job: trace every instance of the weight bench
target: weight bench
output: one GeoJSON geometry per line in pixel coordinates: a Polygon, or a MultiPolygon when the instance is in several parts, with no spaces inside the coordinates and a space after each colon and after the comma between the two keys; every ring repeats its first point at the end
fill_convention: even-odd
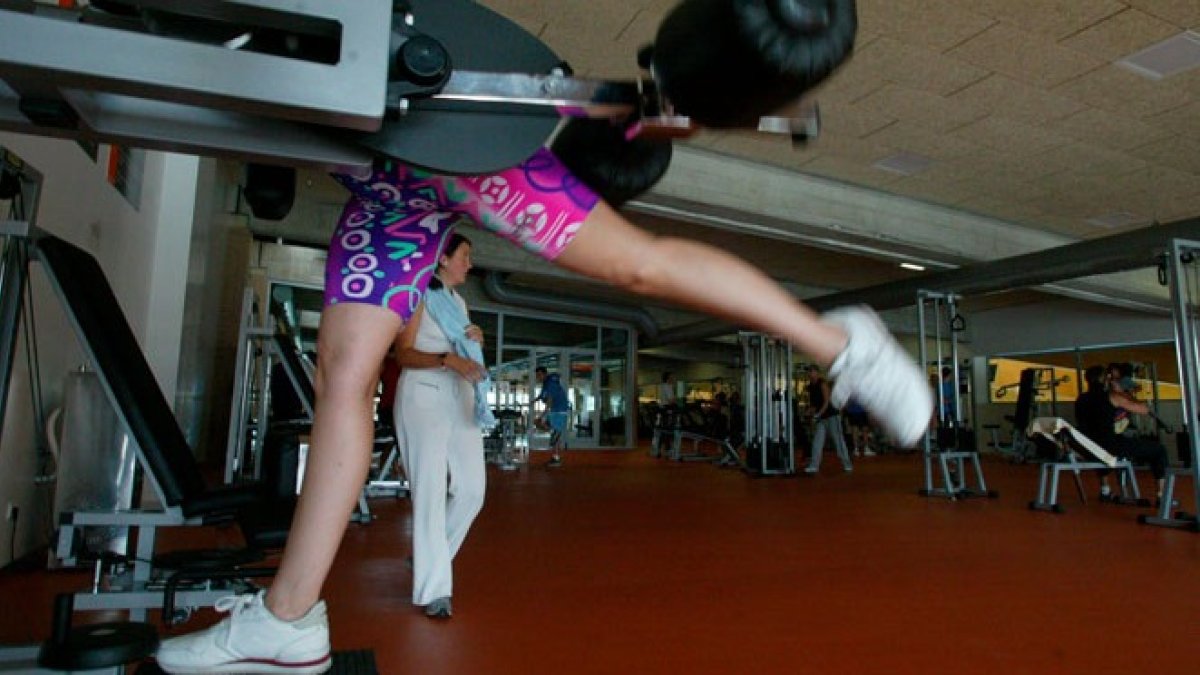
{"type": "Polygon", "coordinates": [[[664,455],[669,459],[677,461],[716,461],[737,455],[731,443],[726,439],[720,439],[697,433],[676,428],[671,433],[671,445],[664,455]],[[715,445],[722,453],[717,457],[701,451],[701,446],[706,444],[715,445]],[[691,443],[691,452],[683,453],[683,445],[685,441],[691,443]]]}
{"type": "Polygon", "coordinates": [[[1029,509],[1061,513],[1065,510],[1058,500],[1058,486],[1061,473],[1072,471],[1080,500],[1085,505],[1087,501],[1081,478],[1081,471],[1114,471],[1120,475],[1119,488],[1120,496],[1112,500],[1117,503],[1145,506],[1150,503],[1141,497],[1133,465],[1130,461],[1115,457],[1061,418],[1042,417],[1031,420],[1026,436],[1041,435],[1053,441],[1060,449],[1059,461],[1045,462],[1040,467],[1038,497],[1029,503],[1029,509]]]}
{"type": "Polygon", "coordinates": [[[249,567],[263,558],[262,550],[281,547],[286,540],[295,498],[282,497],[263,484],[209,487],[101,268],[93,256],[56,237],[42,234],[32,239],[33,249],[64,309],[116,413],[132,439],[145,481],[158,504],[153,507],[101,512],[78,511],[62,514],[54,554],[69,565],[88,555],[78,544],[85,527],[126,527],[136,531],[136,553],[130,560],[99,559],[92,587],[73,596],[74,610],[128,610],[131,620],[144,620],[148,608],[179,607],[175,615],[162,617],[168,622],[184,618],[193,608],[210,606],[219,598],[252,586],[245,579],[272,574],[272,568],[249,567]],[[179,552],[155,556],[155,534],[159,527],[231,524],[239,528],[248,547],[234,551],[179,552]],[[204,570],[219,572],[214,579],[205,579],[204,570]],[[108,584],[99,583],[105,572],[110,573],[108,584]]]}
{"type": "Polygon", "coordinates": [[[1190,467],[1167,467],[1163,492],[1157,512],[1152,515],[1142,514],[1138,516],[1138,522],[1142,524],[1149,524],[1193,531],[1200,532],[1200,517],[1196,514],[1180,510],[1175,512],[1173,504],[1176,484],[1178,476],[1192,476],[1193,472],[1190,467]]]}

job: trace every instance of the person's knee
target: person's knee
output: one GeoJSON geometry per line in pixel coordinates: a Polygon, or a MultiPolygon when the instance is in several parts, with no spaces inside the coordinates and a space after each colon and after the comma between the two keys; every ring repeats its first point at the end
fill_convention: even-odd
{"type": "Polygon", "coordinates": [[[331,399],[344,400],[369,401],[373,398],[378,384],[379,372],[379,363],[368,363],[363,359],[336,353],[327,354],[323,351],[319,353],[314,384],[315,393],[319,400],[331,399]]]}
{"type": "Polygon", "coordinates": [[[626,253],[611,265],[606,281],[620,288],[639,294],[654,294],[661,289],[670,266],[680,260],[682,240],[669,237],[662,237],[639,231],[635,241],[627,242],[626,253]]]}

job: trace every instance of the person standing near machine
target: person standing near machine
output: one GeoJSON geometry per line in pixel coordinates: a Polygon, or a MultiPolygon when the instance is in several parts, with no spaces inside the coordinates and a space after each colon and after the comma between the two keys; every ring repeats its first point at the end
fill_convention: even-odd
{"type": "Polygon", "coordinates": [[[551,431],[550,449],[553,455],[545,466],[553,468],[562,466],[561,452],[566,446],[565,437],[571,410],[569,398],[558,374],[549,374],[545,367],[539,365],[535,370],[535,378],[542,387],[535,400],[543,403],[547,407],[538,419],[548,425],[551,431]]]}
{"type": "Polygon", "coordinates": [[[843,434],[840,412],[832,403],[830,382],[823,378],[819,369],[813,367],[808,370],[810,384],[806,386],[810,410],[813,416],[814,429],[812,441],[810,463],[805,469],[805,474],[817,474],[821,463],[826,435],[830,436],[845,472],[851,472],[853,467],[843,434]]]}
{"type": "Polygon", "coordinates": [[[406,473],[410,482],[413,513],[413,600],[431,619],[451,617],[452,562],[483,502],[486,480],[481,422],[476,402],[482,393],[472,385],[488,380],[485,365],[464,353],[463,341],[482,342],[482,331],[468,321],[465,301],[453,289],[464,282],[471,267],[471,245],[465,236],[454,232],[440,256],[437,270],[423,301],[397,338],[396,359],[401,368],[394,414],[406,473]]]}

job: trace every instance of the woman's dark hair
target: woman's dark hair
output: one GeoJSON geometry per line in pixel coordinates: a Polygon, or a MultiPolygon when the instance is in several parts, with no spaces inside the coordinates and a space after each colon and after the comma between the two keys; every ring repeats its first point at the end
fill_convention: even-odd
{"type": "Polygon", "coordinates": [[[1104,389],[1104,377],[1107,371],[1107,367],[1100,365],[1093,365],[1085,370],[1084,378],[1088,386],[1089,391],[1104,389]]]}
{"type": "MultiPolygon", "coordinates": [[[[452,233],[444,248],[440,253],[438,257],[438,269],[441,265],[440,260],[441,256],[452,256],[457,252],[458,248],[464,244],[471,246],[471,242],[466,236],[456,232],[452,233]]],[[[433,290],[437,290],[443,287],[443,282],[436,275],[431,278],[429,288],[433,290]]]]}
{"type": "Polygon", "coordinates": [[[664,371],[661,376],[661,383],[667,383],[674,374],[670,371],[664,371]]]}

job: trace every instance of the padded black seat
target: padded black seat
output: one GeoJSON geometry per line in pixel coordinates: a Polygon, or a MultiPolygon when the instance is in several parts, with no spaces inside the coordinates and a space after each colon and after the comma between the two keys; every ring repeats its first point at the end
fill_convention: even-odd
{"type": "MultiPolygon", "coordinates": [[[[245,517],[245,513],[277,513],[275,509],[263,507],[264,491],[258,484],[212,489],[207,486],[198,464],[98,262],[92,255],[54,236],[42,235],[35,242],[37,252],[48,274],[53,277],[62,300],[72,314],[82,338],[81,342],[136,443],[149,473],[159,488],[166,507],[178,507],[186,518],[200,518],[206,522],[245,517]]],[[[286,536],[286,521],[281,521],[282,536],[286,536]]]]}

